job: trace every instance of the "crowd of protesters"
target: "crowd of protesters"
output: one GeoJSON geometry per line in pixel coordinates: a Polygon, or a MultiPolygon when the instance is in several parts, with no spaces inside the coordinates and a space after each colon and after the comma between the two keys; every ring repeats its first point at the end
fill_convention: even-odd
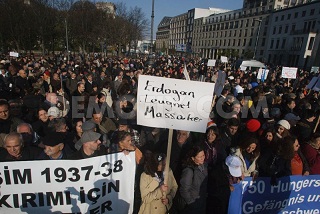
{"type": "Polygon", "coordinates": [[[307,86],[313,76],[317,75],[304,70],[299,70],[297,78],[289,81],[281,79],[281,66],[269,66],[269,75],[262,81],[257,79],[257,70],[242,71],[231,64],[221,64],[216,67],[208,67],[204,59],[167,56],[152,58],[110,58],[97,55],[71,55],[67,57],[61,54],[37,58],[31,55],[17,58],[2,56],[0,66],[0,161],[49,160],[69,159],[74,160],[104,155],[115,152],[135,152],[137,167],[136,171],[134,213],[227,213],[229,197],[233,189],[232,184],[239,182],[246,177],[271,177],[272,183],[282,176],[320,174],[320,138],[318,125],[320,104],[318,92],[308,89],[307,86]],[[227,74],[220,96],[215,96],[205,135],[184,130],[175,130],[172,144],[169,175],[164,175],[168,137],[168,130],[137,125],[136,120],[136,99],[139,80],[139,75],[151,75],[171,78],[184,79],[184,64],[192,81],[218,82],[219,69],[227,74]],[[164,183],[164,176],[168,176],[168,183],[164,183]]]}

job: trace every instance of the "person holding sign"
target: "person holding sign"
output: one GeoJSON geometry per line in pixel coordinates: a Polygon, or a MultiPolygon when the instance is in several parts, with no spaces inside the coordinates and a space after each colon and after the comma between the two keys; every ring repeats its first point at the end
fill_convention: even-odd
{"type": "Polygon", "coordinates": [[[139,212],[139,214],[164,214],[168,212],[172,205],[173,199],[176,193],[178,186],[171,170],[169,170],[168,183],[164,185],[164,173],[166,158],[164,154],[151,154],[146,160],[143,172],[140,179],[140,187],[142,202],[139,212]]]}

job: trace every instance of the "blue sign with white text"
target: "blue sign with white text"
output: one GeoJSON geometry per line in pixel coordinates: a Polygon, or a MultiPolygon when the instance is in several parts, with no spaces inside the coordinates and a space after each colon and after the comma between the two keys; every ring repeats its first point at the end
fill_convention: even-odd
{"type": "Polygon", "coordinates": [[[254,182],[251,178],[247,178],[240,183],[234,185],[234,190],[231,194],[228,214],[249,214],[253,213],[270,214],[320,214],[320,175],[312,175],[308,176],[291,176],[278,178],[275,185],[270,185],[270,178],[257,178],[254,182]]]}

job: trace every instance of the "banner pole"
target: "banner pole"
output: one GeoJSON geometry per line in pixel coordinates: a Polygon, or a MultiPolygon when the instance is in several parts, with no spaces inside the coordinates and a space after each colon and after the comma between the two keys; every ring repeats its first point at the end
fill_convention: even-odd
{"type": "Polygon", "coordinates": [[[171,151],[172,143],[173,129],[169,129],[168,140],[167,152],[166,157],[165,175],[165,178],[164,183],[167,184],[168,184],[168,176],[170,165],[170,161],[171,151]]]}
{"type": "Polygon", "coordinates": [[[313,133],[315,133],[318,127],[320,120],[320,116],[319,114],[317,122],[313,131],[313,133]]]}
{"type": "MultiPolygon", "coordinates": [[[[168,180],[170,165],[170,161],[171,151],[172,143],[173,129],[169,129],[168,140],[167,152],[166,157],[165,174],[164,180],[164,184],[166,185],[168,184],[168,180]]],[[[165,191],[163,194],[164,198],[166,195],[165,191]]]]}

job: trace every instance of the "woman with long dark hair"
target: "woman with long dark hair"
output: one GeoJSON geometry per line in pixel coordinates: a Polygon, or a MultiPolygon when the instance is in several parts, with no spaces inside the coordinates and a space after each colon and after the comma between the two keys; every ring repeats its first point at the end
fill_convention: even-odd
{"type": "Polygon", "coordinates": [[[182,172],[180,183],[180,189],[179,189],[181,197],[184,199],[187,205],[186,206],[181,213],[187,214],[191,213],[195,213],[200,214],[205,213],[206,207],[207,182],[208,173],[207,168],[205,161],[205,156],[204,149],[199,146],[193,146],[187,154],[186,158],[184,162],[184,168],[182,172]]]}
{"type": "Polygon", "coordinates": [[[139,214],[164,214],[168,212],[172,205],[173,199],[176,193],[178,186],[174,177],[171,169],[169,170],[169,174],[165,175],[164,171],[166,163],[166,158],[164,154],[152,154],[146,159],[144,167],[144,171],[141,175],[140,182],[140,187],[142,203],[140,207],[139,214]],[[164,177],[168,175],[168,183],[164,185],[164,177]]]}
{"type": "Polygon", "coordinates": [[[257,167],[256,163],[258,158],[260,154],[260,147],[258,139],[254,137],[247,137],[240,143],[239,148],[236,149],[236,151],[235,155],[239,157],[242,162],[241,170],[242,172],[243,177],[247,177],[252,176],[254,175],[257,169],[257,167]]]}

